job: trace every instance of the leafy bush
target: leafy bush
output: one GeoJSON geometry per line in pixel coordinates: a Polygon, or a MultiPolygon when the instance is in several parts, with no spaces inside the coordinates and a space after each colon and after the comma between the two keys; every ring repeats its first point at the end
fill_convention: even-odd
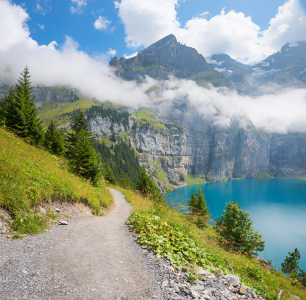
{"type": "Polygon", "coordinates": [[[252,224],[253,222],[250,217],[248,213],[241,208],[237,202],[238,201],[232,202],[231,201],[226,204],[226,207],[220,219],[219,216],[216,220],[216,228],[217,230],[230,246],[239,251],[248,254],[252,254],[255,252],[264,250],[264,243],[262,240],[262,236],[253,228],[252,224]]]}
{"type": "Polygon", "coordinates": [[[213,272],[217,268],[221,268],[224,273],[229,273],[222,259],[201,249],[194,239],[190,236],[181,228],[177,226],[172,226],[153,213],[134,213],[129,219],[127,223],[139,233],[138,240],[143,247],[151,248],[156,254],[158,258],[166,257],[170,261],[172,262],[175,267],[180,269],[184,266],[199,266],[204,268],[209,271],[213,272]]]}

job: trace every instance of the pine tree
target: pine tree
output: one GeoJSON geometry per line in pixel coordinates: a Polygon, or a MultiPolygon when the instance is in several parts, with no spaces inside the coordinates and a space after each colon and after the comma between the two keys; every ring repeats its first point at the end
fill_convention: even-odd
{"type": "Polygon", "coordinates": [[[112,142],[116,142],[116,137],[114,132],[113,132],[110,138],[110,139],[112,142]]]}
{"type": "Polygon", "coordinates": [[[198,214],[203,217],[209,216],[208,215],[209,210],[205,199],[205,198],[204,194],[203,194],[201,189],[200,186],[196,194],[196,197],[198,201],[197,204],[198,214]]]}
{"type": "Polygon", "coordinates": [[[297,248],[295,248],[294,252],[291,253],[289,252],[288,251],[289,257],[287,255],[283,263],[281,263],[282,269],[281,269],[283,273],[287,274],[294,278],[295,277],[296,277],[299,270],[298,261],[299,263],[300,258],[300,254],[297,248]]]}
{"type": "Polygon", "coordinates": [[[119,185],[123,187],[124,188],[126,188],[127,183],[126,180],[126,174],[122,171],[121,170],[119,181],[119,185]]]}
{"type": "Polygon", "coordinates": [[[138,190],[145,196],[151,197],[154,201],[161,203],[165,201],[164,200],[161,194],[160,190],[156,184],[147,173],[145,166],[142,166],[141,169],[140,175],[136,184],[136,189],[138,190]]]}
{"type": "Polygon", "coordinates": [[[198,201],[196,197],[192,191],[192,193],[191,197],[188,201],[188,205],[190,209],[192,212],[192,214],[196,214],[197,212],[197,203],[198,201]]]}
{"type": "Polygon", "coordinates": [[[10,101],[6,111],[6,123],[7,127],[11,129],[14,133],[28,140],[33,144],[38,145],[43,141],[43,132],[42,123],[38,117],[38,112],[33,98],[31,95],[33,89],[31,86],[29,70],[27,66],[26,66],[19,79],[14,90],[14,96],[11,89],[9,95],[10,101]]]}
{"type": "Polygon", "coordinates": [[[200,186],[195,196],[193,192],[192,193],[191,197],[188,201],[188,205],[192,213],[196,220],[196,223],[199,228],[203,228],[206,224],[207,223],[210,216],[208,207],[205,198],[204,194],[203,194],[201,189],[200,186]]]}
{"type": "Polygon", "coordinates": [[[249,213],[243,210],[236,201],[234,202],[231,201],[226,204],[226,207],[221,217],[217,217],[216,222],[216,229],[220,234],[227,242],[227,246],[232,246],[239,251],[243,252],[247,254],[252,254],[255,252],[264,250],[264,244],[265,244],[262,240],[262,235],[258,232],[252,227],[253,222],[249,215],[249,213]]]}
{"type": "Polygon", "coordinates": [[[290,253],[291,252],[288,252],[289,256],[286,256],[286,257],[283,263],[281,263],[282,268],[281,271],[285,274],[289,275],[292,279],[299,281],[302,285],[306,286],[306,272],[302,270],[299,266],[300,254],[297,248],[295,248],[294,252],[290,253]]]}
{"type": "Polygon", "coordinates": [[[111,164],[107,164],[107,165],[104,176],[105,180],[109,181],[112,184],[117,184],[117,181],[115,177],[112,169],[110,165],[111,164]]]}
{"type": "Polygon", "coordinates": [[[62,156],[65,155],[65,147],[64,138],[62,134],[56,127],[52,119],[51,122],[45,134],[44,142],[44,146],[53,154],[62,156]]]}
{"type": "Polygon", "coordinates": [[[94,185],[98,183],[99,178],[102,173],[102,163],[99,155],[97,154],[93,145],[93,138],[91,134],[88,129],[88,120],[86,119],[84,111],[80,111],[77,115],[74,116],[73,121],[71,128],[73,131],[68,137],[68,157],[70,158],[69,165],[72,171],[78,175],[83,177],[91,181],[94,185]]]}

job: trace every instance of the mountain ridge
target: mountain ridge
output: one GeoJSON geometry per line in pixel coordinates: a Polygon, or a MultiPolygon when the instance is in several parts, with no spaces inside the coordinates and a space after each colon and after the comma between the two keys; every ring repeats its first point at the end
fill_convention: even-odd
{"type": "Polygon", "coordinates": [[[127,59],[122,57],[118,60],[117,56],[111,59],[109,65],[115,68],[118,76],[128,80],[136,80],[138,81],[144,79],[146,75],[156,79],[168,79],[169,75],[172,75],[180,79],[185,79],[200,80],[211,83],[215,86],[229,86],[230,82],[226,79],[224,75],[215,70],[212,64],[207,63],[204,57],[195,49],[179,43],[174,35],[170,34],[141,51],[134,57],[127,59]],[[194,78],[195,74],[198,77],[194,78]]]}

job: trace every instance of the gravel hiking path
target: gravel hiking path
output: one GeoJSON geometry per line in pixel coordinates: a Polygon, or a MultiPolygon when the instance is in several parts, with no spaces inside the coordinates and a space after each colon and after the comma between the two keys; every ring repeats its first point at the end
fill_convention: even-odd
{"type": "Polygon", "coordinates": [[[138,300],[163,299],[160,287],[159,268],[149,260],[139,245],[135,243],[133,235],[129,232],[125,222],[131,213],[131,208],[121,192],[111,189],[114,200],[114,207],[104,217],[82,217],[71,221],[68,226],[55,225],[46,234],[34,236],[20,240],[8,241],[0,237],[0,299],[85,299],[138,300]]]}

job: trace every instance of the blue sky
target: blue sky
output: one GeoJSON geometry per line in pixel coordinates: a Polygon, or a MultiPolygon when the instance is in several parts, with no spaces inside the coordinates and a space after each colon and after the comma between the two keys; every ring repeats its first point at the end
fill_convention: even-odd
{"type": "MultiPolygon", "coordinates": [[[[66,86],[77,90],[87,97],[94,98],[101,102],[108,101],[129,106],[150,105],[150,97],[144,92],[159,83],[149,77],[142,84],[121,80],[107,64],[113,55],[121,56],[134,54],[169,34],[174,34],[179,42],[194,48],[206,58],[215,53],[226,53],[236,60],[248,64],[255,64],[281,49],[287,42],[294,46],[297,41],[306,40],[306,25],[305,0],[232,0],[185,0],[117,0],[113,1],[83,0],[62,1],[58,0],[0,0],[0,82],[14,83],[25,66],[29,67],[33,85],[56,86],[66,86]]],[[[209,90],[201,88],[191,81],[183,81],[178,83],[174,93],[162,95],[160,99],[174,100],[186,94],[197,108],[201,107],[205,113],[217,111],[224,113],[224,123],[229,122],[232,115],[241,116],[241,111],[245,111],[255,125],[265,127],[277,132],[293,131],[301,128],[305,132],[305,90],[285,90],[277,89],[275,96],[265,95],[256,101],[247,97],[243,99],[234,93],[223,94],[214,89],[209,90]],[[288,111],[295,112],[288,115],[288,111]]],[[[165,81],[166,85],[173,82],[165,81]]]]}
{"type": "MultiPolygon", "coordinates": [[[[78,12],[73,13],[70,7],[77,7],[77,2],[54,0],[29,1],[21,0],[16,0],[12,2],[23,7],[31,18],[27,21],[30,31],[30,37],[37,41],[40,45],[49,43],[54,40],[60,45],[64,44],[66,35],[72,37],[79,45],[79,49],[84,51],[90,55],[94,56],[100,53],[107,53],[110,48],[116,50],[119,57],[138,51],[144,48],[148,43],[143,43],[138,47],[128,47],[125,38],[127,36],[124,23],[118,15],[119,9],[115,7],[114,1],[108,0],[104,1],[94,0],[77,0],[87,4],[82,6],[78,12]],[[111,22],[106,30],[99,30],[94,27],[94,23],[100,16],[111,22]]],[[[206,0],[189,0],[180,2],[175,6],[176,14],[176,19],[180,22],[180,26],[183,27],[187,21],[205,12],[209,13],[204,17],[208,20],[217,15],[225,8],[225,14],[231,10],[244,13],[246,17],[250,16],[253,22],[259,26],[261,30],[267,30],[271,19],[277,14],[279,6],[284,5],[285,1],[281,0],[266,1],[266,0],[249,1],[241,0],[220,0],[216,1],[206,0]]]]}

